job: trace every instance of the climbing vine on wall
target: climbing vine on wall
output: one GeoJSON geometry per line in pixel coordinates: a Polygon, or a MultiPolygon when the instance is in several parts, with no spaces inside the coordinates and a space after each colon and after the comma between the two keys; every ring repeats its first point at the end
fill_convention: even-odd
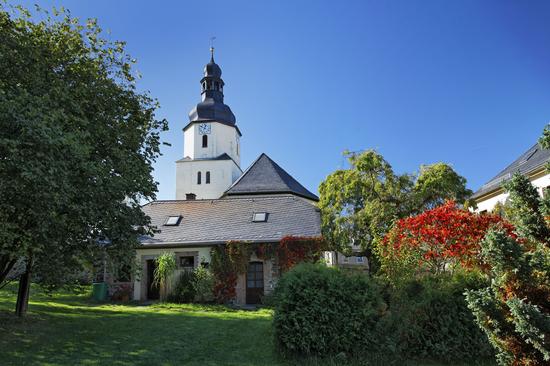
{"type": "Polygon", "coordinates": [[[289,236],[282,238],[277,249],[277,253],[280,269],[285,272],[297,264],[303,262],[317,262],[321,257],[322,251],[325,250],[325,241],[320,237],[304,237],[289,236]]]}
{"type": "Polygon", "coordinates": [[[234,241],[230,241],[223,245],[214,247],[211,252],[211,258],[210,268],[215,278],[214,294],[218,302],[223,303],[230,301],[236,297],[236,289],[238,275],[246,273],[250,258],[253,253],[261,260],[277,260],[282,271],[285,271],[297,264],[304,261],[313,262],[318,261],[325,244],[321,237],[296,237],[288,236],[282,239],[280,243],[265,243],[261,244],[246,242],[234,241]]]}
{"type": "Polygon", "coordinates": [[[214,247],[211,252],[211,259],[210,268],[215,278],[214,293],[216,300],[221,303],[225,303],[235,298],[236,294],[235,288],[237,283],[238,274],[245,273],[252,250],[249,243],[235,241],[231,241],[226,244],[214,247]]]}

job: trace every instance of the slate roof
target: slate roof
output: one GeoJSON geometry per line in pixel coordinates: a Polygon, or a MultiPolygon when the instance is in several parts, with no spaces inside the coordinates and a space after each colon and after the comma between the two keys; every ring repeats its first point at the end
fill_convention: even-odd
{"type": "Polygon", "coordinates": [[[546,162],[550,160],[550,150],[543,149],[538,143],[534,145],[517,159],[480,188],[472,197],[477,198],[489,193],[497,190],[501,187],[502,183],[510,179],[514,173],[519,172],[524,175],[528,175],[533,172],[544,166],[546,162]]]}
{"type": "Polygon", "coordinates": [[[227,196],[265,194],[271,194],[290,193],[316,201],[320,200],[317,196],[308,190],[277,164],[263,152],[242,175],[229,188],[224,195],[227,196]]]}
{"type": "Polygon", "coordinates": [[[251,197],[230,197],[212,200],[189,200],[155,201],[142,206],[144,213],[151,217],[152,224],[162,231],[151,237],[145,236],[141,238],[142,244],[149,246],[183,246],[187,245],[224,243],[230,240],[239,240],[257,242],[271,242],[278,241],[285,236],[291,235],[298,236],[320,236],[320,211],[312,202],[292,195],[277,195],[264,197],[257,196],[251,197]],[[267,222],[251,222],[254,212],[268,212],[267,222]],[[169,216],[182,216],[179,226],[163,226],[169,216]]]}

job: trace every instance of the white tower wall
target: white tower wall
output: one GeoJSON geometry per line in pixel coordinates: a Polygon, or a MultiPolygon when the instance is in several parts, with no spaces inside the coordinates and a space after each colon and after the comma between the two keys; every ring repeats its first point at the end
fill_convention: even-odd
{"type": "Polygon", "coordinates": [[[179,160],[176,166],[176,199],[181,200],[186,199],[186,194],[195,194],[197,199],[218,199],[240,175],[243,171],[231,160],[179,160]],[[210,171],[210,183],[206,183],[206,173],[210,171]],[[198,185],[198,172],[201,172],[201,183],[198,185]]]}
{"type": "Polygon", "coordinates": [[[187,128],[184,132],[184,157],[195,159],[214,158],[226,153],[240,166],[240,157],[241,153],[239,143],[240,145],[239,133],[235,127],[226,125],[218,122],[206,122],[204,123],[194,123],[187,128]],[[206,125],[210,127],[210,134],[201,134],[199,126],[206,125]],[[202,147],[202,140],[204,135],[208,136],[208,143],[207,147],[202,147]]]}

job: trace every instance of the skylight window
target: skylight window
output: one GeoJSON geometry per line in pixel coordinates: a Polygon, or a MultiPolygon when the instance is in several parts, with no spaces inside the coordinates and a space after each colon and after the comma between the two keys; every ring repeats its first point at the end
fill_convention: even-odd
{"type": "Polygon", "coordinates": [[[182,216],[169,216],[164,225],[165,226],[178,226],[181,220],[182,216]]]}
{"type": "Polygon", "coordinates": [[[267,222],[267,219],[268,213],[264,212],[257,212],[253,214],[253,218],[252,221],[255,222],[267,222]]]}

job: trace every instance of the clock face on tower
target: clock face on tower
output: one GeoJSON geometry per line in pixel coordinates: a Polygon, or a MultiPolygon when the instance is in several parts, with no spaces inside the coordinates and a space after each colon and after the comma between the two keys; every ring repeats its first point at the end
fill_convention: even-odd
{"type": "Polygon", "coordinates": [[[209,124],[204,123],[199,125],[199,134],[203,135],[206,134],[210,134],[211,132],[211,125],[209,124]]]}

